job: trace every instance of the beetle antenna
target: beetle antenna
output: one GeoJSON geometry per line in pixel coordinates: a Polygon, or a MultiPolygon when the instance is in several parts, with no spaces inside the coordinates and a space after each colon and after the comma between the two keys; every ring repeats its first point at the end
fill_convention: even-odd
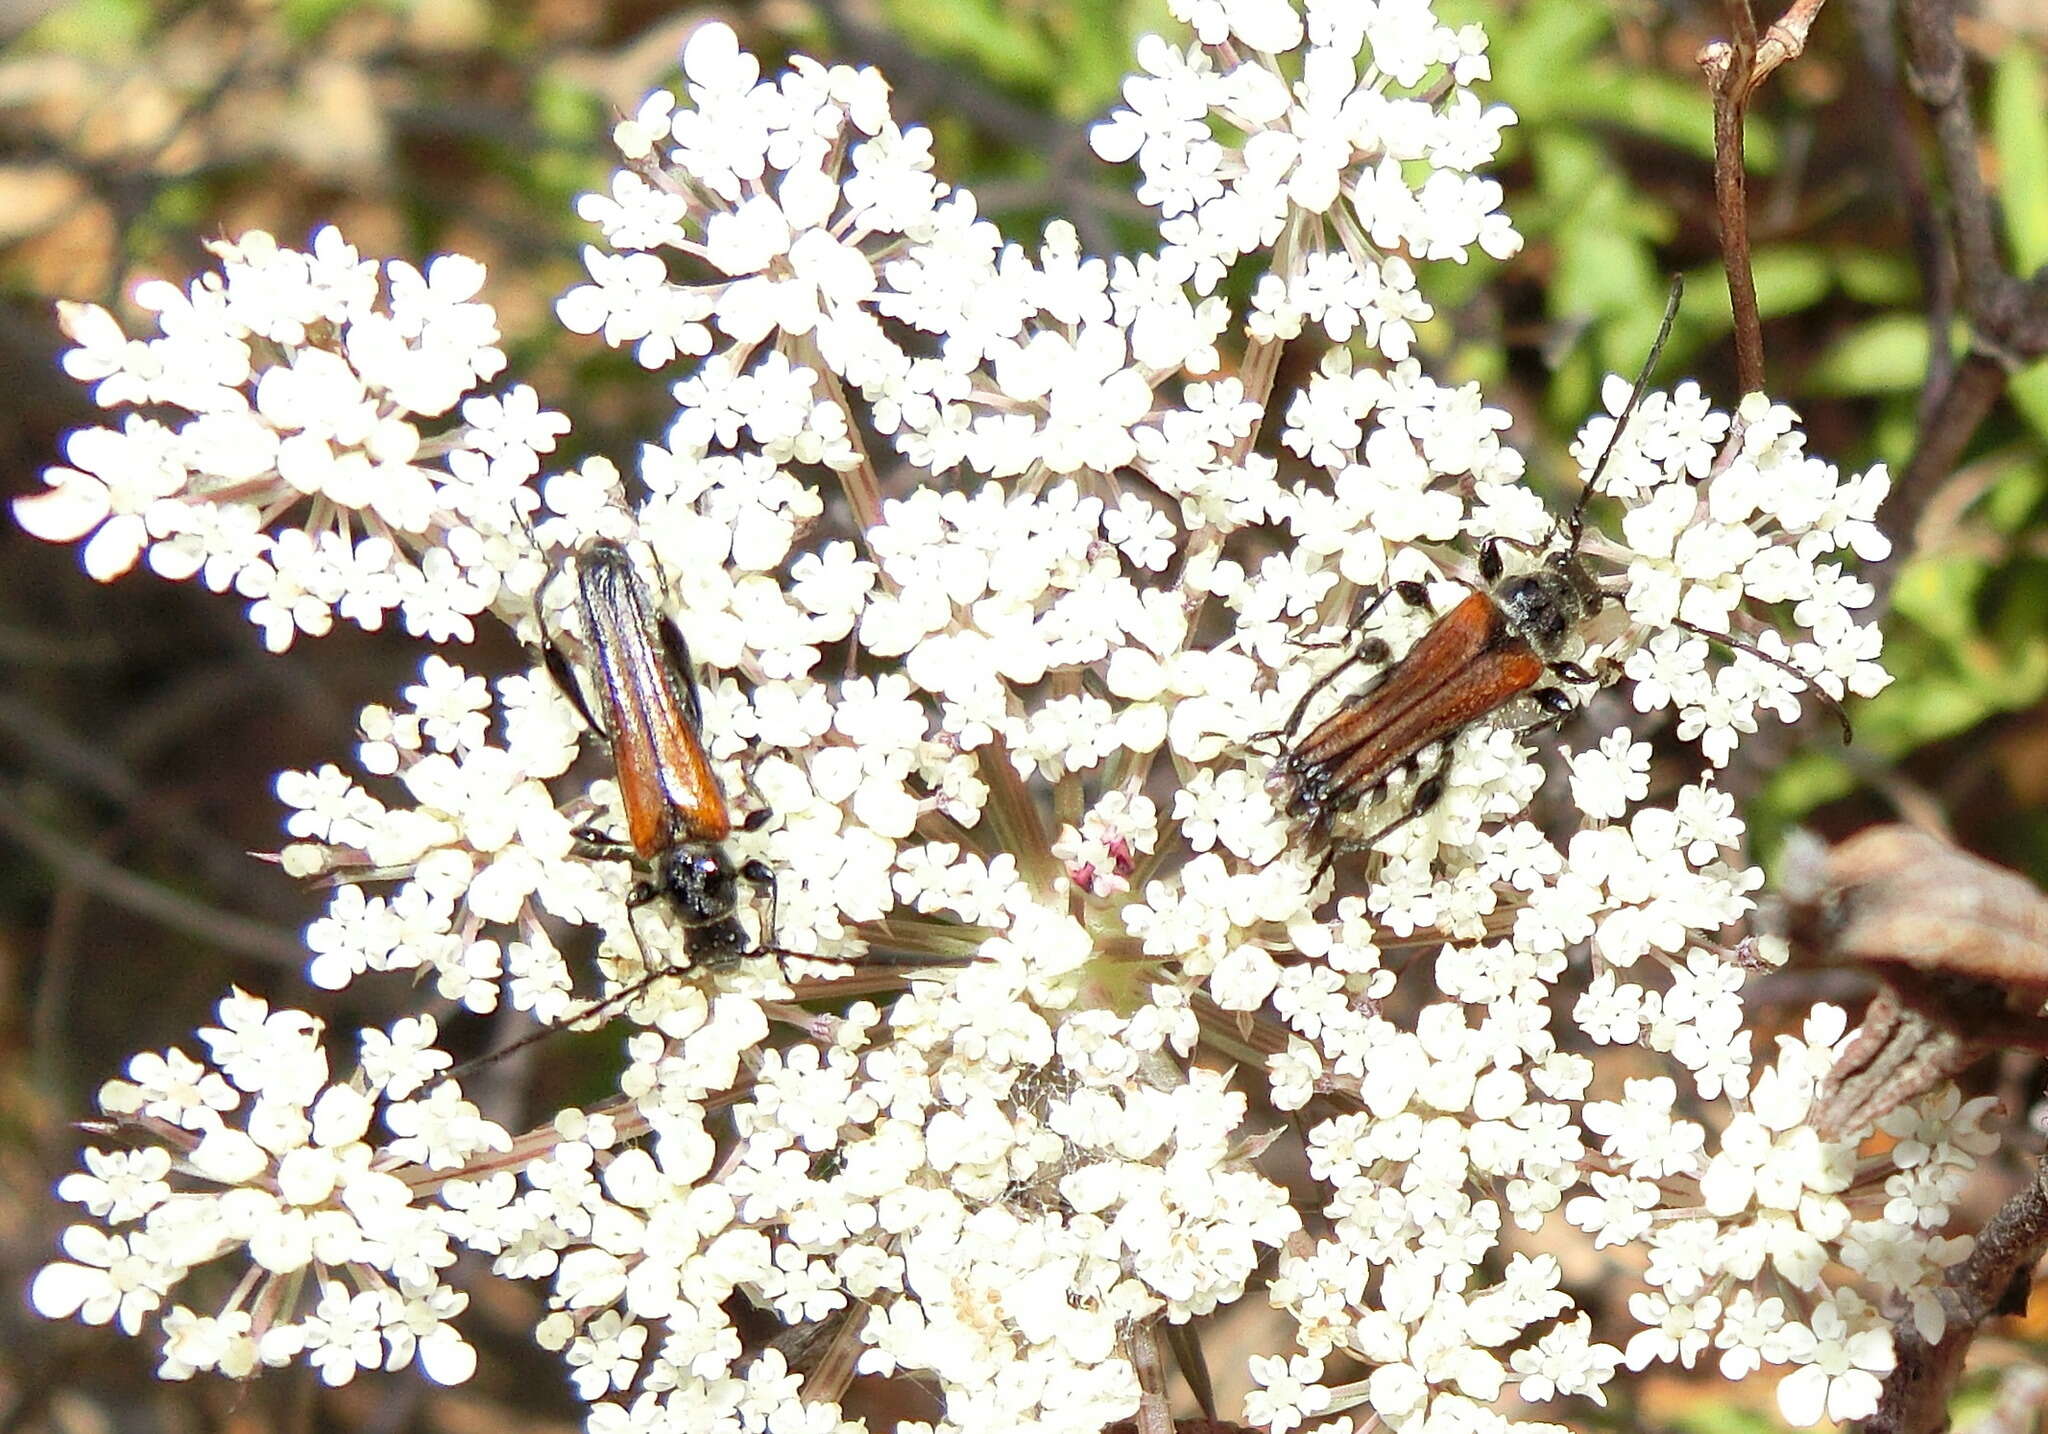
{"type": "Polygon", "coordinates": [[[1839,700],[1820,686],[1813,677],[1785,660],[1771,655],[1756,645],[1727,633],[1714,631],[1680,618],[1673,618],[1673,625],[1734,651],[1739,651],[1781,670],[1798,680],[1833,716],[1840,726],[1844,745],[1853,744],[1853,729],[1849,718],[1839,700]]]}
{"type": "Polygon", "coordinates": [[[1683,294],[1683,276],[1674,274],[1659,329],[1612,431],[1565,524],[1567,551],[1576,551],[1581,539],[1586,505],[1598,487],[1600,480],[1626,426],[1635,412],[1672,330],[1683,294]]]}

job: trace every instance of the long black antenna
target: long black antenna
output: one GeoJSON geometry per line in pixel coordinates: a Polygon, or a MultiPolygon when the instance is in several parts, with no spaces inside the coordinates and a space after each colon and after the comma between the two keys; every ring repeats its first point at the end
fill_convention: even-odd
{"type": "Polygon", "coordinates": [[[1577,551],[1582,535],[1584,509],[1595,490],[1626,426],[1635,412],[1671,332],[1682,299],[1684,283],[1682,275],[1674,275],[1660,327],[1616,424],[1573,508],[1565,525],[1568,551],[1577,551]]]}
{"type": "MultiPolygon", "coordinates": [[[[422,1087],[426,1092],[450,1080],[460,1079],[592,1019],[623,1009],[664,978],[681,977],[695,968],[688,965],[653,966],[646,961],[646,949],[635,929],[632,936],[643,957],[642,974],[617,991],[587,1003],[582,1009],[554,1023],[541,1026],[515,1040],[455,1065],[422,1087]]],[[[949,956],[864,952],[857,957],[795,952],[777,947],[758,947],[743,954],[747,957],[769,955],[828,964],[901,970],[909,972],[942,969],[971,964],[984,959],[978,956],[949,956]]]]}
{"type": "Polygon", "coordinates": [[[1765,652],[1758,645],[1728,633],[1715,631],[1680,618],[1673,618],[1673,624],[1686,631],[1777,668],[1795,679],[1825,707],[1839,724],[1844,745],[1853,744],[1853,726],[1841,702],[1819,685],[1815,678],[1787,661],[1765,652]]]}

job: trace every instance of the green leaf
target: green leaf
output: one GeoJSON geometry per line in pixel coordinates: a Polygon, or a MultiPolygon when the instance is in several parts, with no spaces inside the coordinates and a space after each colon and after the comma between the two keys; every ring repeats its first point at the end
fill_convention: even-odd
{"type": "MultiPolygon", "coordinates": [[[[1787,243],[1751,251],[1748,270],[1757,284],[1757,310],[1768,320],[1784,313],[1795,313],[1824,298],[1833,282],[1833,268],[1823,251],[1787,243]]],[[[1719,264],[1703,264],[1686,275],[1686,319],[1713,334],[1725,334],[1735,323],[1735,314],[1729,305],[1729,273],[1719,264]]]]}
{"type": "Polygon", "coordinates": [[[43,51],[85,56],[126,56],[132,54],[152,22],[153,7],[145,0],[77,0],[53,8],[9,46],[21,53],[43,51]]]}
{"type": "Polygon", "coordinates": [[[1917,624],[1924,632],[1958,647],[1976,635],[1975,605],[1986,574],[1986,564],[1978,557],[1935,554],[1914,558],[1900,575],[1892,593],[1895,612],[1917,624]]]}
{"type": "MultiPolygon", "coordinates": [[[[1712,107],[1702,82],[1613,62],[1611,11],[1579,0],[1531,0],[1507,11],[1465,0],[1438,0],[1437,13],[1449,25],[1481,20],[1488,30],[1494,79],[1488,95],[1516,109],[1522,123],[1504,136],[1511,153],[1544,128],[1595,121],[1655,139],[1704,160],[1712,157],[1712,107]]],[[[1745,132],[1745,159],[1752,173],[1765,174],[1776,169],[1780,147],[1770,126],[1752,116],[1745,132]]]]}
{"type": "Polygon", "coordinates": [[[1552,240],[1555,256],[1546,301],[1551,317],[1572,322],[1637,312],[1647,304],[1653,316],[1661,310],[1664,287],[1650,244],[1668,233],[1671,219],[1660,209],[1642,202],[1612,168],[1611,159],[1599,146],[1557,130],[1538,137],[1535,147],[1537,178],[1555,224],[1552,240]]]}
{"type": "Polygon", "coordinates": [[[1833,259],[1843,292],[1854,301],[1876,307],[1897,307],[1917,304],[1920,292],[1920,278],[1909,256],[1903,252],[1849,248],[1838,248],[1833,251],[1833,259]]]}
{"type": "MultiPolygon", "coordinates": [[[[1974,730],[1991,716],[2032,706],[2048,694],[2048,640],[2038,617],[2048,599],[2048,564],[2003,561],[1996,567],[1976,555],[1949,554],[1922,557],[1906,568],[1894,593],[1895,617],[1887,638],[1886,663],[1898,679],[1887,691],[1857,707],[1858,736],[1878,752],[1902,752],[1974,730]]],[[[2022,491],[2038,479],[2026,465],[2017,465],[2022,491]]]]}
{"type": "Polygon", "coordinates": [[[1538,135],[1531,146],[1537,189],[1547,203],[1563,204],[1560,223],[1584,215],[1588,206],[1602,196],[1603,185],[1610,200],[1625,196],[1625,185],[1614,174],[1611,158],[1601,146],[1584,135],[1562,130],[1538,135]]]}
{"type": "MultiPolygon", "coordinates": [[[[1825,253],[1802,246],[1774,246],[1753,251],[1752,273],[1757,289],[1760,314],[1766,318],[1799,312],[1823,299],[1832,285],[1833,269],[1825,253]]],[[[1689,322],[1706,333],[1721,334],[1732,328],[1732,313],[1725,270],[1717,263],[1699,267],[1686,274],[1685,313],[1689,322]]]]}
{"type": "Polygon", "coordinates": [[[545,71],[537,78],[530,95],[529,111],[540,134],[551,141],[568,144],[582,144],[591,141],[609,128],[609,112],[587,85],[569,82],[554,71],[545,71]]]}
{"type": "Polygon", "coordinates": [[[351,11],[362,9],[392,9],[381,0],[283,0],[278,9],[285,31],[295,40],[302,42],[316,40],[351,11]]]}
{"type": "Polygon", "coordinates": [[[2048,438],[2048,360],[2036,360],[2012,376],[2008,389],[2008,395],[2016,409],[2037,435],[2048,438]]]}
{"type": "Polygon", "coordinates": [[[1660,309],[1658,277],[1653,256],[1643,237],[1600,225],[1581,225],[1557,236],[1557,261],[1552,273],[1548,302],[1554,316],[1580,318],[1630,312],[1649,304],[1654,312],[1660,309]]]}
{"type": "Polygon", "coordinates": [[[1997,149],[2000,206],[2015,271],[2028,275],[2048,261],[2048,84],[2044,84],[2043,57],[2034,45],[2008,42],[1991,76],[1988,124],[1997,149]]]}
{"type": "MultiPolygon", "coordinates": [[[[1832,286],[1833,268],[1823,251],[1803,246],[1771,246],[1752,251],[1752,272],[1757,291],[1759,311],[1765,319],[1797,312],[1819,302],[1832,286]]],[[[1720,290],[1722,302],[1726,303],[1725,281],[1720,290]]]]}
{"type": "Polygon", "coordinates": [[[1885,314],[1863,322],[1833,344],[1808,372],[1806,386],[1814,392],[1831,395],[1851,395],[1917,391],[1924,379],[1928,355],[1928,340],[1924,320],[1915,314],[1885,314]]]}
{"type": "Polygon", "coordinates": [[[1515,108],[1526,125],[1540,125],[1555,114],[1570,86],[1559,81],[1563,77],[1583,74],[1595,50],[1612,32],[1611,18],[1599,8],[1571,0],[1534,0],[1505,17],[1497,7],[1457,0],[1453,3],[1436,7],[1445,24],[1484,23],[1489,31],[1489,53],[1494,75],[1494,95],[1515,108]]]}
{"type": "Polygon", "coordinates": [[[2012,667],[2015,688],[2024,684],[2024,673],[2048,635],[2043,634],[2040,616],[2048,602],[2048,567],[2037,560],[2009,561],[1988,590],[1995,607],[1983,626],[1998,651],[1982,654],[1986,662],[1998,668],[2012,667]]]}
{"type": "MultiPolygon", "coordinates": [[[[1557,107],[1557,117],[1581,121],[1603,121],[1662,142],[1707,162],[1713,157],[1712,105],[1703,87],[1662,74],[1600,68],[1586,77],[1586,82],[1564,86],[1557,107]]],[[[1745,127],[1743,149],[1746,168],[1752,176],[1772,173],[1779,161],[1779,146],[1772,128],[1752,114],[1745,127]]]]}
{"type": "MultiPolygon", "coordinates": [[[[1784,1426],[1778,1421],[1751,1408],[1744,1408],[1732,1398],[1707,1397],[1703,1394],[1674,1407],[1669,1418],[1670,1427],[1688,1434],[1783,1434],[1784,1426]]],[[[1638,1428],[1643,1426],[1632,1424],[1625,1427],[1638,1428]]]]}
{"type": "Polygon", "coordinates": [[[883,12],[911,45],[928,55],[964,64],[1001,87],[1048,100],[1050,108],[1069,119],[1099,114],[1115,96],[1139,28],[1158,28],[1158,6],[1147,0],[1105,4],[1097,0],[1044,0],[1025,6],[997,0],[952,0],[943,4],[891,0],[883,12]]]}
{"type": "Polygon", "coordinates": [[[1979,510],[1985,522],[1997,531],[2008,536],[2018,534],[2034,517],[2048,491],[2048,469],[2038,462],[2016,458],[2008,462],[1981,502],[1979,510]]]}
{"type": "Polygon", "coordinates": [[[1905,463],[1919,443],[1921,429],[1910,402],[1897,399],[1879,406],[1866,432],[1868,453],[1873,458],[1885,461],[1896,469],[1905,463]]]}
{"type": "MultiPolygon", "coordinates": [[[[1766,799],[1771,808],[1786,818],[1794,819],[1829,801],[1842,798],[1856,789],[1857,779],[1839,751],[1825,749],[1816,744],[1796,752],[1774,770],[1768,785],[1766,799]]],[[[1865,735],[1859,729],[1859,746],[1865,735]]]]}

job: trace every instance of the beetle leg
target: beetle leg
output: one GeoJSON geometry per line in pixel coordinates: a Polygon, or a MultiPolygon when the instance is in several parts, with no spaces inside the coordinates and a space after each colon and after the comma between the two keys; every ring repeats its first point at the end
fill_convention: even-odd
{"type": "Polygon", "coordinates": [[[742,789],[756,806],[741,822],[740,829],[747,832],[758,832],[774,817],[774,810],[756,783],[754,769],[761,757],[757,749],[749,747],[745,757],[739,765],[742,789]]]}
{"type": "Polygon", "coordinates": [[[586,859],[605,860],[635,860],[637,855],[632,848],[595,825],[583,825],[572,830],[573,853],[586,859]]]}
{"type": "Polygon", "coordinates": [[[1329,843],[1310,883],[1311,890],[1318,886],[1339,859],[1350,854],[1368,849],[1368,844],[1352,840],[1342,840],[1329,843]]]}
{"type": "MultiPolygon", "coordinates": [[[[609,735],[598,721],[588,703],[571,665],[560,648],[558,640],[549,630],[545,602],[547,592],[566,570],[566,563],[552,565],[533,596],[534,619],[540,634],[539,660],[556,685],[571,702],[588,727],[608,741],[609,735]]],[[[529,522],[521,514],[521,523],[536,551],[546,558],[529,522]]]]}
{"type": "Polygon", "coordinates": [[[604,739],[610,741],[609,734],[595,716],[584,695],[572,667],[563,653],[551,638],[543,641],[539,654],[542,664],[556,685],[570,701],[586,725],[604,739]]]}
{"type": "Polygon", "coordinates": [[[1318,866],[1312,886],[1328,873],[1337,859],[1353,853],[1374,851],[1383,839],[1434,808],[1441,800],[1447,787],[1447,775],[1452,762],[1454,746],[1453,740],[1445,739],[1428,772],[1409,793],[1399,814],[1366,836],[1333,841],[1318,866]]]}
{"type": "MultiPolygon", "coordinates": [[[[786,954],[775,944],[779,922],[779,887],[775,871],[766,861],[756,858],[743,863],[738,869],[738,874],[757,889],[766,889],[769,899],[769,911],[767,921],[761,931],[761,939],[755,950],[746,954],[786,954]]],[[[753,814],[764,819],[772,813],[765,807],[753,814]]],[[[757,829],[758,825],[750,816],[745,829],[757,829]]]]}
{"type": "MultiPolygon", "coordinates": [[[[1399,595],[1407,604],[1429,611],[1431,607],[1424,584],[1403,579],[1385,587],[1371,587],[1361,590],[1346,625],[1355,630],[1362,626],[1389,597],[1399,595]]],[[[1356,638],[1344,638],[1325,642],[1290,639],[1290,645],[1310,650],[1318,650],[1351,645],[1356,638]]]]}
{"type": "Polygon", "coordinates": [[[1361,841],[1365,847],[1376,847],[1381,840],[1431,810],[1441,801],[1447,786],[1447,775],[1453,757],[1454,742],[1447,737],[1441,744],[1441,750],[1430,770],[1414,788],[1408,797],[1400,814],[1361,841]]]}
{"type": "Polygon", "coordinates": [[[1578,711],[1578,703],[1561,688],[1546,687],[1533,690],[1528,695],[1542,710],[1542,715],[1512,729],[1514,735],[1518,737],[1557,726],[1578,711]]]}
{"type": "Polygon", "coordinates": [[[1313,699],[1338,676],[1352,666],[1370,664],[1385,664],[1391,656],[1391,650],[1384,640],[1374,636],[1356,641],[1350,654],[1312,683],[1295,705],[1283,727],[1255,734],[1248,741],[1254,743],[1277,739],[1284,744],[1292,740],[1304,714],[1313,699]]]}
{"type": "MultiPolygon", "coordinates": [[[[1293,737],[1309,705],[1318,694],[1340,675],[1354,666],[1384,664],[1391,658],[1391,649],[1384,639],[1368,636],[1353,639],[1351,652],[1341,661],[1316,679],[1299,699],[1282,728],[1257,734],[1248,740],[1255,742],[1276,739],[1287,740],[1293,737]]],[[[1424,585],[1416,581],[1403,580],[1364,594],[1350,624],[1354,629],[1363,625],[1390,596],[1399,596],[1407,604],[1427,612],[1433,610],[1424,585]]],[[[1324,644],[1299,644],[1305,646],[1319,646],[1324,644]]]]}

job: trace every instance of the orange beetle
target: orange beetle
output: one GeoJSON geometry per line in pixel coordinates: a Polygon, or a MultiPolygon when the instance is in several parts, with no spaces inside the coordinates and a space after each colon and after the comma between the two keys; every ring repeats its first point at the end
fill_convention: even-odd
{"type": "MultiPolygon", "coordinates": [[[[1660,330],[1606,446],[1570,514],[1541,545],[1494,537],[1483,544],[1478,562],[1482,583],[1437,621],[1405,655],[1306,734],[1294,737],[1311,700],[1349,666],[1387,664],[1392,652],[1381,637],[1362,637],[1342,662],[1311,685],[1278,735],[1287,745],[1274,769],[1274,782],[1286,790],[1286,812],[1305,821],[1312,837],[1327,840],[1336,816],[1383,792],[1396,775],[1429,766],[1398,815],[1365,838],[1334,845],[1324,866],[1345,850],[1369,847],[1434,806],[1442,796],[1456,734],[1526,696],[1540,711],[1520,732],[1557,724],[1577,709],[1571,694],[1545,677],[1581,687],[1596,682],[1595,675],[1561,656],[1571,636],[1611,598],[1580,553],[1585,508],[1639,399],[1675,320],[1682,287],[1675,281],[1660,330]],[[1535,568],[1504,577],[1503,544],[1542,554],[1535,568]]],[[[1709,632],[1681,620],[1676,625],[1728,647],[1738,648],[1797,677],[1835,713],[1848,741],[1849,725],[1836,701],[1790,665],[1724,633],[1709,632]]],[[[1369,596],[1354,623],[1363,623],[1390,595],[1427,610],[1430,603],[1422,583],[1398,582],[1369,596]]]]}
{"type": "MultiPolygon", "coordinates": [[[[628,897],[636,905],[665,896],[684,926],[686,951],[693,963],[717,967],[754,953],[737,913],[740,879],[769,890],[773,911],[774,872],[761,860],[735,865],[722,845],[735,829],[726,796],[698,737],[703,715],[686,645],[672,626],[659,623],[643,582],[623,544],[598,539],[575,558],[579,605],[595,671],[598,699],[606,720],[598,722],[561,653],[551,644],[545,650],[548,668],[584,717],[611,745],[629,832],[625,843],[592,831],[579,832],[579,851],[593,857],[634,860],[650,872],[628,897]]],[[[773,815],[765,806],[749,814],[740,829],[755,831],[773,815]]]]}

